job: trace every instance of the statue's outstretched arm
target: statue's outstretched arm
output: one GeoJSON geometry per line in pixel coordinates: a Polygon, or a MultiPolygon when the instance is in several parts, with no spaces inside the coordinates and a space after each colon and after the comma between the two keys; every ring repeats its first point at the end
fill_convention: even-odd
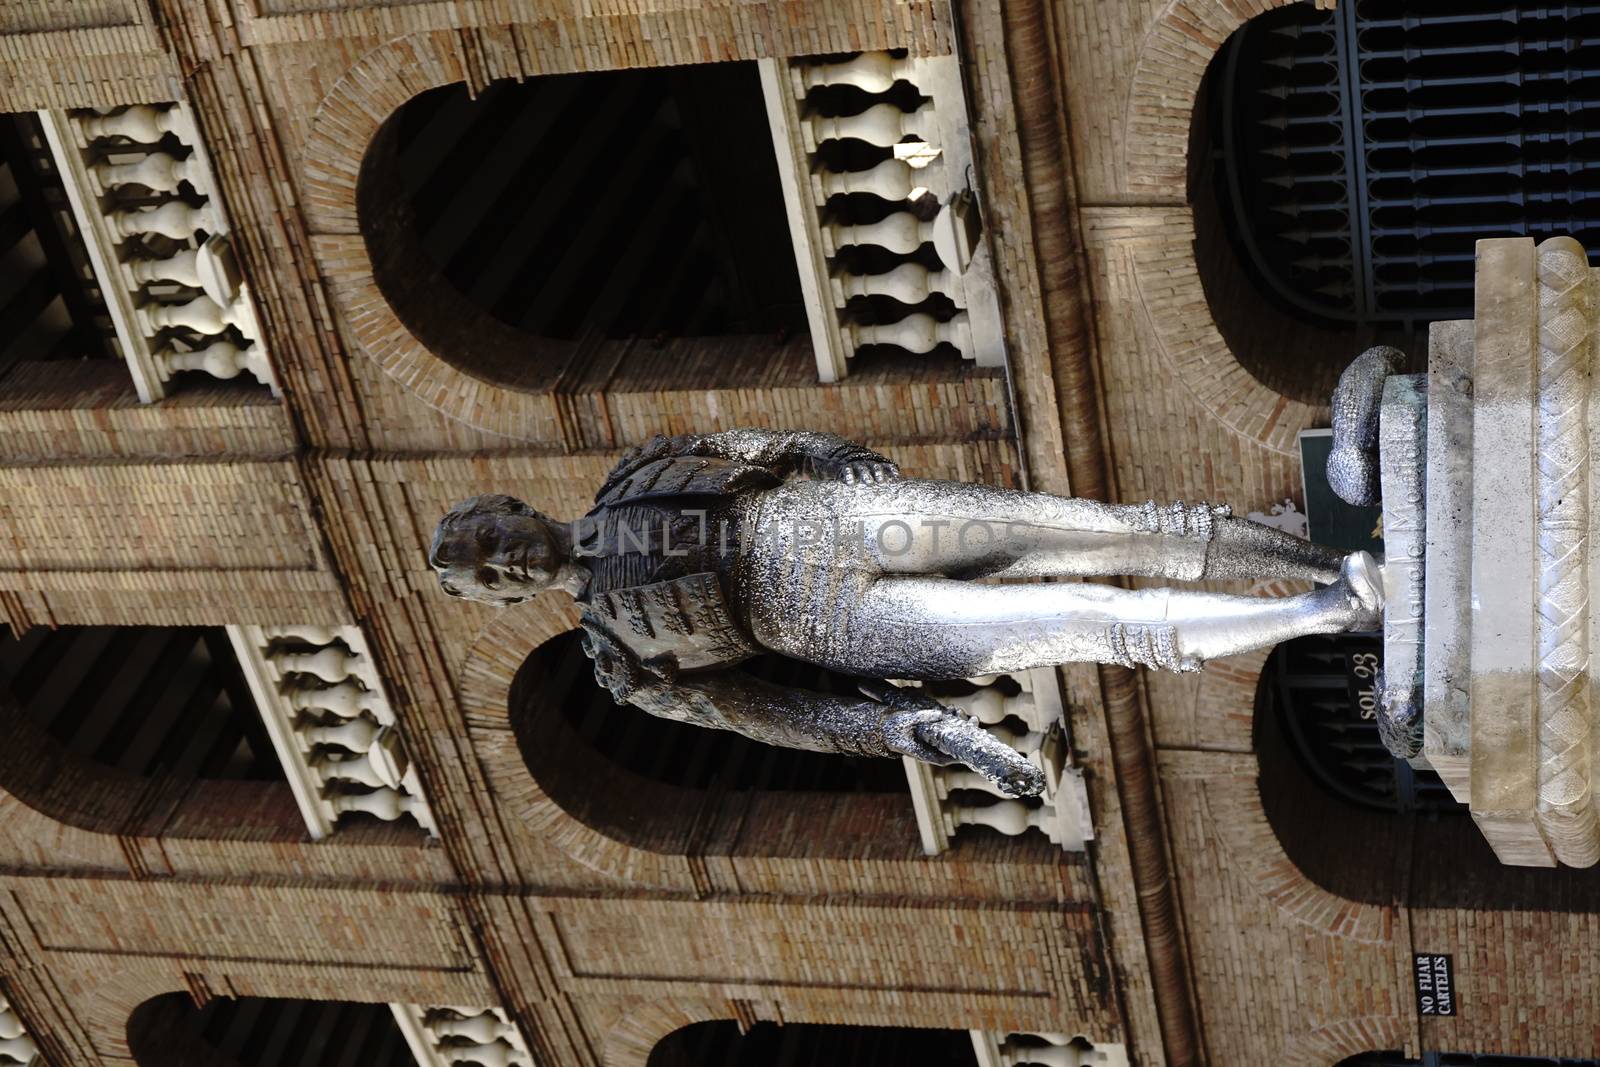
{"type": "Polygon", "coordinates": [[[712,457],[769,468],[782,475],[800,472],[848,481],[884,481],[898,476],[898,467],[882,455],[832,433],[815,431],[778,431],[762,429],[738,429],[705,434],[688,434],[671,437],[659,435],[623,456],[611,481],[647,462],[671,456],[693,456],[712,457]]]}
{"type": "Polygon", "coordinates": [[[887,757],[905,755],[939,765],[963,762],[1013,796],[1031,795],[1043,791],[1043,774],[1021,755],[983,730],[976,722],[915,690],[902,690],[884,683],[868,683],[875,699],[845,697],[796,688],[783,688],[736,669],[701,675],[684,675],[670,682],[650,681],[627,692],[627,702],[658,716],[708,727],[732,730],[764,743],[816,751],[887,757]]]}

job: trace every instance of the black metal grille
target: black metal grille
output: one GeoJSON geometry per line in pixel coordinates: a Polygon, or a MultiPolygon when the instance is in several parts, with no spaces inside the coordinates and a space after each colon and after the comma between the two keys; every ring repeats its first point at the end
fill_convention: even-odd
{"type": "Polygon", "coordinates": [[[1342,1061],[1339,1067],[1600,1067],[1600,1060],[1591,1058],[1583,1059],[1530,1057],[1489,1054],[1428,1052],[1420,1059],[1408,1059],[1398,1052],[1369,1052],[1342,1061]]]}
{"type": "Polygon", "coordinates": [[[1318,320],[1411,329],[1428,321],[1471,316],[1474,243],[1477,238],[1569,234],[1600,253],[1600,188],[1592,178],[1600,162],[1600,4],[1517,4],[1426,0],[1399,5],[1390,0],[1345,0],[1330,12],[1300,3],[1252,20],[1226,46],[1211,119],[1218,141],[1218,193],[1249,269],[1280,302],[1318,320]]]}
{"type": "Polygon", "coordinates": [[[1268,665],[1280,727],[1306,773],[1332,793],[1361,806],[1394,812],[1446,813],[1464,811],[1433,772],[1414,770],[1406,761],[1394,759],[1381,743],[1373,716],[1377,670],[1381,667],[1382,643],[1376,636],[1341,635],[1301,638],[1278,646],[1268,665]]]}

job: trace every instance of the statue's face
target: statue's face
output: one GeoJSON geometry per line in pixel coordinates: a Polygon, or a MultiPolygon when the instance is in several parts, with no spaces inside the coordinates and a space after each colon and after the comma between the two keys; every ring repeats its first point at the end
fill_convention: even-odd
{"type": "Polygon", "coordinates": [[[483,495],[463,501],[446,514],[437,527],[428,559],[438,574],[442,589],[449,595],[498,606],[519,603],[558,583],[564,559],[546,518],[519,500],[505,495],[483,495]]]}

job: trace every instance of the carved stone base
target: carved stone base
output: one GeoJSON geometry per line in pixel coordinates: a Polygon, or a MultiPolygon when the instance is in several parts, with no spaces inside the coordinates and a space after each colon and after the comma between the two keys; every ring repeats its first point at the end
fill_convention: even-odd
{"type": "Polygon", "coordinates": [[[1507,864],[1590,866],[1600,859],[1592,764],[1595,613],[1590,610],[1600,569],[1589,565],[1596,523],[1593,452],[1599,419],[1590,410],[1591,369],[1595,358],[1595,275],[1576,241],[1556,237],[1536,247],[1530,238],[1479,241],[1474,322],[1436,324],[1431,333],[1427,396],[1427,543],[1423,685],[1425,732],[1417,764],[1433,768],[1470,812],[1499,858],[1507,864]]]}

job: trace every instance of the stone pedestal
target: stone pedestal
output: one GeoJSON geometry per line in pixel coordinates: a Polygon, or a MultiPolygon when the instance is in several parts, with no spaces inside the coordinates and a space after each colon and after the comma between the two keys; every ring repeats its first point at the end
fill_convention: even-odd
{"type": "MultiPolygon", "coordinates": [[[[1600,568],[1590,566],[1590,545],[1596,542],[1596,466],[1590,462],[1600,418],[1590,407],[1597,281],[1582,248],[1568,237],[1535,244],[1530,238],[1479,242],[1474,321],[1439,323],[1431,330],[1425,418],[1412,433],[1425,440],[1425,582],[1415,583],[1416,541],[1389,541],[1387,649],[1415,632],[1400,619],[1420,597],[1426,624],[1421,633],[1422,749],[1412,762],[1435,770],[1470,813],[1499,858],[1506,864],[1590,866],[1600,859],[1600,822],[1596,818],[1591,754],[1596,730],[1593,590],[1600,568]]],[[[1386,391],[1384,453],[1386,534],[1391,501],[1390,450],[1409,446],[1388,436],[1390,408],[1386,391]]]]}

